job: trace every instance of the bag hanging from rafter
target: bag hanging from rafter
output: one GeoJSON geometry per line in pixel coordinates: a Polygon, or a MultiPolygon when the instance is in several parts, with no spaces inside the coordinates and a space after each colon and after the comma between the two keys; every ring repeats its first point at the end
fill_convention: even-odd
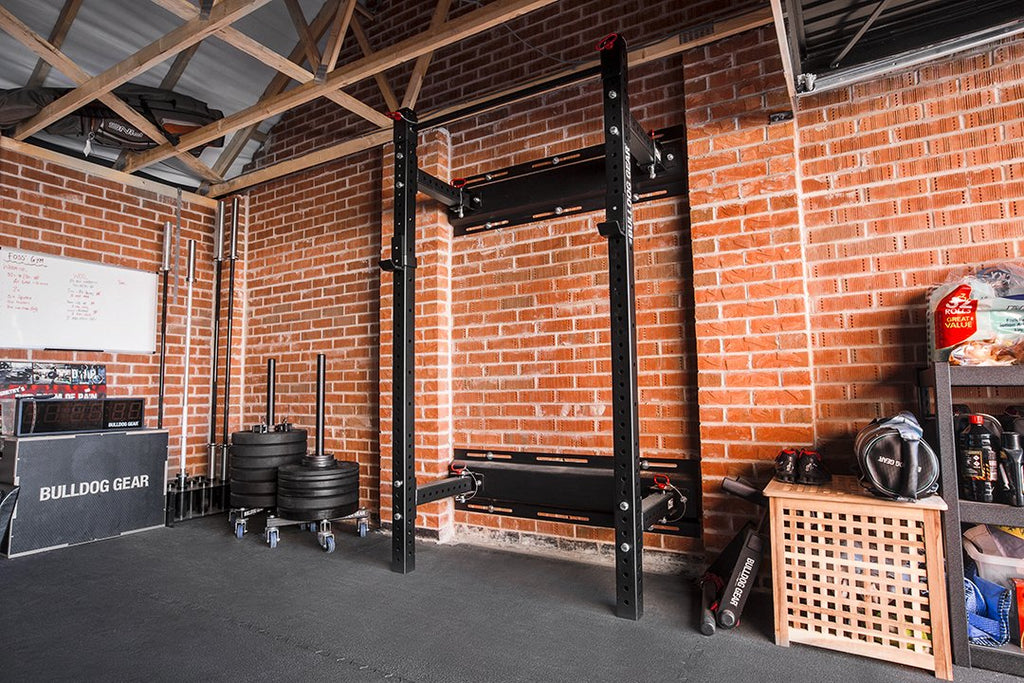
{"type": "MultiPolygon", "coordinates": [[[[176,144],[181,136],[222,118],[223,112],[209,108],[203,101],[173,91],[131,84],[126,84],[114,89],[114,94],[158,128],[165,138],[176,144]]],[[[71,114],[47,126],[44,131],[53,135],[87,138],[88,142],[124,150],[138,151],[150,149],[157,145],[154,141],[101,102],[93,100],[71,114]]],[[[44,107],[68,93],[70,88],[40,88],[0,89],[0,131],[8,132],[21,122],[30,119],[44,107]]],[[[190,151],[197,156],[206,146],[221,147],[224,141],[222,137],[190,151]]]]}

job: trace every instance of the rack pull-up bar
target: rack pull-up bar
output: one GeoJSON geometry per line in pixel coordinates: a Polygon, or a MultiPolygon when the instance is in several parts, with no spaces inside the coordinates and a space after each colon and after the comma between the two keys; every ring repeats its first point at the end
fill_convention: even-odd
{"type": "MultiPolygon", "coordinates": [[[[631,114],[629,107],[626,43],[614,33],[600,42],[603,95],[605,220],[598,225],[599,233],[608,239],[608,252],[612,377],[614,516],[616,559],[616,615],[636,620],[643,614],[642,555],[643,532],[685,502],[676,488],[664,486],[645,497],[641,495],[633,238],[633,164],[652,177],[662,170],[660,147],[631,114]]],[[[394,273],[392,375],[393,526],[392,569],[406,574],[415,568],[415,526],[417,505],[449,497],[468,496],[483,490],[483,477],[463,469],[446,478],[417,487],[415,476],[415,372],[414,368],[415,310],[415,234],[416,194],[420,190],[459,214],[479,208],[481,197],[459,185],[450,185],[417,168],[417,120],[414,111],[403,109],[390,115],[394,120],[394,228],[389,259],[382,260],[381,268],[394,273]]]]}

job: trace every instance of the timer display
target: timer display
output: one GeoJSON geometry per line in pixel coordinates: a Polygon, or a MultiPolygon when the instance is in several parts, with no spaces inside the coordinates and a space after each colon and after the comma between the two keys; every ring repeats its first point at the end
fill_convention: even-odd
{"type": "Polygon", "coordinates": [[[15,429],[15,436],[131,429],[141,429],[144,425],[144,398],[130,398],[78,399],[73,400],[57,399],[38,399],[25,397],[17,399],[15,429]]]}

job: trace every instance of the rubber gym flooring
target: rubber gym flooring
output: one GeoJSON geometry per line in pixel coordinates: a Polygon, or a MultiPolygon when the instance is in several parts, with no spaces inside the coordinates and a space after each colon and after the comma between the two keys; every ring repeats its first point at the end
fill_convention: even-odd
{"type": "MultiPolygon", "coordinates": [[[[706,637],[696,632],[695,586],[677,577],[647,573],[645,580],[646,614],[638,623],[613,617],[614,590],[610,567],[462,545],[417,544],[417,571],[404,576],[389,571],[390,537],[376,532],[360,539],[350,527],[338,527],[336,552],[324,554],[311,533],[286,527],[279,546],[270,550],[255,531],[236,541],[224,517],[210,517],[124,537],[0,562],[0,681],[467,681],[655,681],[730,682],[935,681],[927,672],[806,646],[777,647],[773,644],[770,596],[754,595],[738,629],[706,637]]],[[[957,681],[1019,681],[1013,677],[984,671],[957,669],[957,681]]]]}

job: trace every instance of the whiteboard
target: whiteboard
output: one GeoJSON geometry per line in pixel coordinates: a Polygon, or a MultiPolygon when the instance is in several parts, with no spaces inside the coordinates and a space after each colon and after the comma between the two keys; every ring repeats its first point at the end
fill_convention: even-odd
{"type": "Polygon", "coordinates": [[[154,353],[156,346],[157,274],[88,261],[0,247],[0,348],[87,350],[113,352],[154,353]]]}

